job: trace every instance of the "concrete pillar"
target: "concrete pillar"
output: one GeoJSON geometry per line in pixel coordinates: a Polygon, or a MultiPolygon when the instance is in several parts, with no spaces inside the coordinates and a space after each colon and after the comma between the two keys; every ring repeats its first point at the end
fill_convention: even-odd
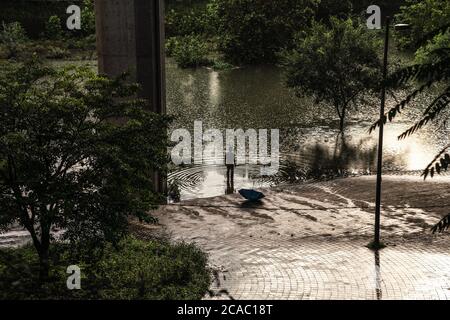
{"type": "MultiPolygon", "coordinates": [[[[162,114],[166,113],[165,102],[165,79],[164,36],[164,0],[95,0],[96,27],[98,62],[99,73],[111,76],[116,76],[126,72],[130,73],[131,81],[139,83],[141,87],[139,96],[150,101],[151,111],[162,114]]],[[[166,192],[166,178],[155,172],[154,177],[154,191],[161,192],[166,192]]]]}
{"type": "Polygon", "coordinates": [[[99,73],[111,76],[116,76],[126,71],[131,73],[131,80],[140,84],[142,88],[140,97],[150,100],[152,112],[165,113],[165,84],[164,31],[164,0],[95,0],[97,46],[99,73]]]}

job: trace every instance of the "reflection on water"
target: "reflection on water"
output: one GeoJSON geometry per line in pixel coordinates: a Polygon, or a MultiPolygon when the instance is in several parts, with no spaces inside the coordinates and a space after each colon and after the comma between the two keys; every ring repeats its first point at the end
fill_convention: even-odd
{"type": "Polygon", "coordinates": [[[375,260],[375,285],[376,299],[378,300],[382,300],[382,288],[381,286],[382,282],[381,271],[380,256],[380,252],[379,250],[375,250],[374,252],[375,260]]]}
{"type": "MultiPolygon", "coordinates": [[[[372,105],[361,106],[355,111],[351,112],[347,122],[347,127],[343,137],[338,134],[338,119],[333,109],[327,106],[317,105],[312,101],[298,98],[288,89],[284,87],[280,70],[271,66],[259,66],[218,72],[204,68],[193,70],[183,70],[178,68],[169,60],[167,67],[167,92],[168,112],[176,116],[172,129],[185,128],[192,132],[194,121],[202,121],[205,132],[209,128],[222,130],[229,129],[280,129],[280,155],[281,167],[278,175],[270,178],[260,176],[258,167],[249,165],[235,167],[233,189],[263,187],[285,182],[294,182],[357,174],[369,174],[374,172],[376,156],[377,131],[369,136],[368,128],[378,115],[378,101],[374,101],[372,105]]],[[[397,137],[411,125],[411,116],[420,115],[420,108],[412,108],[394,122],[385,127],[384,170],[395,173],[402,173],[421,170],[431,161],[435,153],[441,150],[449,141],[446,130],[440,127],[429,126],[418,135],[414,135],[404,141],[398,141],[397,137]]],[[[227,170],[225,166],[205,165],[177,168],[169,175],[169,183],[177,186],[181,199],[216,196],[224,194],[231,189],[227,182],[227,170]]]]}

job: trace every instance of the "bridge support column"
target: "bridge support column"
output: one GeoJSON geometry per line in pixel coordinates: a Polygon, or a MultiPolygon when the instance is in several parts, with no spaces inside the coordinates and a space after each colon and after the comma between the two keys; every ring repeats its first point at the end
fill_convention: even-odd
{"type": "MultiPolygon", "coordinates": [[[[96,28],[98,63],[99,73],[111,76],[116,76],[126,72],[130,72],[131,80],[141,85],[139,96],[150,101],[151,105],[151,111],[162,114],[166,113],[165,102],[165,68],[164,45],[164,0],[95,0],[96,28]]],[[[166,179],[159,174],[155,174],[154,185],[155,191],[162,192],[166,190],[166,179]]]]}

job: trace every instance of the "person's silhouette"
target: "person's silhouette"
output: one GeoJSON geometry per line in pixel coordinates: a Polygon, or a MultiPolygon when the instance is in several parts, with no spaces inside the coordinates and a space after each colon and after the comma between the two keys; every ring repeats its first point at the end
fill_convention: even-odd
{"type": "Polygon", "coordinates": [[[234,175],[235,159],[234,152],[232,146],[228,146],[228,148],[226,153],[226,157],[227,177],[227,194],[234,193],[234,175]]]}

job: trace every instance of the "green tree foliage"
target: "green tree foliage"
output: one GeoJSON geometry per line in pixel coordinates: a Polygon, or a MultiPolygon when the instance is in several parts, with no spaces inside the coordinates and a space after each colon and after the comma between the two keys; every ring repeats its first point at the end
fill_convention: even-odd
{"type": "Polygon", "coordinates": [[[368,30],[365,25],[351,19],[341,20],[331,17],[329,26],[318,23],[313,23],[312,27],[298,36],[293,49],[284,51],[282,55],[282,64],[285,68],[287,86],[295,89],[298,96],[313,96],[317,102],[323,102],[334,106],[340,119],[340,130],[344,129],[345,118],[349,108],[363,100],[365,94],[378,87],[380,76],[380,63],[378,54],[379,42],[376,34],[368,30]]]}
{"type": "MultiPolygon", "coordinates": [[[[400,35],[400,44],[404,47],[411,48],[415,50],[420,47],[420,42],[426,35],[435,30],[437,26],[443,26],[450,23],[450,1],[446,0],[406,0],[406,4],[401,7],[401,12],[396,17],[396,22],[410,24],[411,28],[411,32],[406,35],[404,34],[400,35]]],[[[444,35],[448,42],[450,38],[450,33],[448,30],[444,35]]],[[[434,36],[439,37],[439,33],[434,36]]]]}
{"type": "Polygon", "coordinates": [[[73,255],[70,245],[61,243],[52,244],[50,257],[51,265],[50,279],[44,284],[40,284],[38,276],[38,257],[33,247],[29,246],[17,249],[0,249],[0,300],[59,299],[111,299],[140,300],[144,299],[197,300],[202,298],[207,291],[211,281],[211,276],[207,264],[207,255],[193,245],[183,243],[171,244],[163,240],[143,241],[128,236],[115,247],[109,244],[104,247],[92,260],[92,255],[73,255]],[[69,265],[78,265],[81,270],[81,290],[68,291],[66,283],[68,275],[66,271],[69,265]]]}
{"type": "Polygon", "coordinates": [[[433,36],[431,40],[417,50],[415,55],[415,59],[417,63],[422,63],[433,62],[434,56],[433,52],[439,52],[440,49],[445,48],[450,48],[450,32],[440,32],[433,36]]]}
{"type": "Polygon", "coordinates": [[[205,5],[201,7],[199,5],[192,8],[182,10],[180,9],[170,9],[166,14],[165,18],[166,36],[169,37],[175,37],[191,35],[215,35],[215,30],[214,28],[215,24],[211,17],[208,7],[205,5]]]}
{"type": "Polygon", "coordinates": [[[168,118],[149,112],[147,101],[132,98],[138,89],[136,85],[124,83],[124,77],[111,80],[105,77],[96,75],[88,68],[67,67],[60,71],[43,66],[36,61],[17,65],[1,65],[6,71],[0,75],[0,228],[5,229],[12,223],[17,222],[29,232],[40,259],[41,279],[47,278],[49,264],[48,257],[53,231],[63,229],[63,239],[73,244],[81,243],[88,248],[90,244],[98,246],[107,241],[115,243],[126,233],[128,216],[136,216],[145,221],[151,221],[148,211],[158,203],[161,195],[152,191],[152,170],[165,170],[167,159],[167,132],[168,118]]]}
{"type": "Polygon", "coordinates": [[[192,35],[187,36],[177,37],[170,37],[166,43],[166,49],[168,56],[172,56],[181,68],[189,68],[209,65],[211,61],[207,58],[209,51],[208,44],[200,36],[192,35]]]}
{"type": "Polygon", "coordinates": [[[218,25],[217,35],[220,35],[219,44],[220,49],[225,55],[227,59],[234,63],[251,63],[272,62],[276,60],[276,54],[279,50],[292,42],[294,34],[309,25],[315,14],[319,1],[315,0],[280,0],[276,1],[266,0],[212,0],[209,8],[215,17],[218,25]]]}
{"type": "Polygon", "coordinates": [[[316,19],[319,21],[328,22],[332,16],[344,19],[350,17],[353,12],[353,6],[352,1],[348,0],[343,0],[339,1],[333,0],[320,0],[320,1],[316,15],[316,19]]]}
{"type": "Polygon", "coordinates": [[[94,4],[93,0],[83,0],[83,4],[81,14],[81,26],[82,30],[81,31],[83,35],[88,36],[95,35],[95,17],[94,4]]]}
{"type": "Polygon", "coordinates": [[[61,19],[58,16],[54,15],[50,17],[49,18],[45,25],[45,30],[44,34],[45,38],[53,40],[60,39],[63,37],[63,32],[61,19]]]}
{"type": "Polygon", "coordinates": [[[16,57],[19,52],[21,47],[28,39],[25,32],[20,23],[17,22],[6,24],[3,21],[2,25],[2,29],[0,32],[0,44],[6,48],[8,52],[8,58],[12,58],[16,57]]]}

